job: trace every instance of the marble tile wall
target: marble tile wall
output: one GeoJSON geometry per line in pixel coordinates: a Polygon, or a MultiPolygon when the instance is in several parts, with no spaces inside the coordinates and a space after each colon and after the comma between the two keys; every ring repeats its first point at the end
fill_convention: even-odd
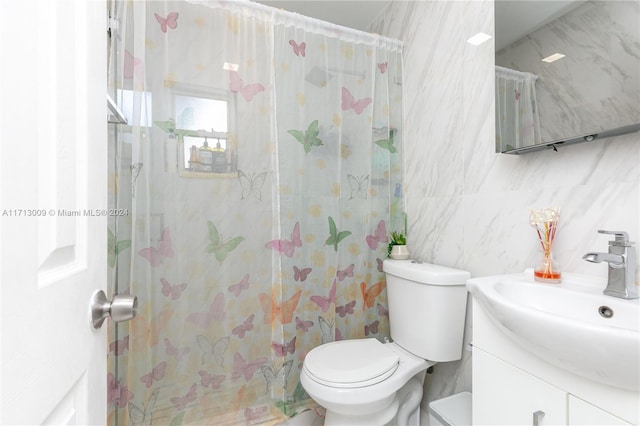
{"type": "MultiPolygon", "coordinates": [[[[404,106],[406,206],[408,214],[408,242],[413,258],[467,270],[474,276],[519,272],[532,266],[538,248],[534,231],[528,223],[529,208],[561,207],[561,217],[555,252],[563,270],[606,277],[606,265],[586,263],[580,258],[588,251],[607,251],[608,236],[597,234],[597,229],[626,230],[634,241],[640,240],[640,133],[566,147],[556,152],[549,150],[517,156],[495,153],[494,85],[494,49],[492,40],[479,46],[470,46],[465,40],[479,31],[493,35],[494,17],[492,0],[466,1],[393,1],[371,26],[371,31],[404,41],[404,106]]],[[[462,361],[437,364],[434,373],[426,377],[423,410],[433,400],[464,390],[471,390],[471,353],[465,350],[462,361]]],[[[468,313],[464,341],[471,339],[472,326],[468,313]]]]}

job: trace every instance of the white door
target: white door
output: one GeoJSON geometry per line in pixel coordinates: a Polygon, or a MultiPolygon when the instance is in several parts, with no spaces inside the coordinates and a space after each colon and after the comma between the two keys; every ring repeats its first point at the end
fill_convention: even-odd
{"type": "Polygon", "coordinates": [[[104,2],[91,0],[0,0],[0,339],[0,424],[104,424],[106,420],[106,327],[93,332],[88,319],[89,300],[96,289],[106,289],[106,165],[107,140],[106,107],[106,6],[104,2]]]}

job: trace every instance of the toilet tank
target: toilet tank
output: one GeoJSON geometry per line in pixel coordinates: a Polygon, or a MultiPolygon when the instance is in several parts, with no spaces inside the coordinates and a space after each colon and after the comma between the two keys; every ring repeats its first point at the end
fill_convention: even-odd
{"type": "Polygon", "coordinates": [[[408,260],[399,260],[387,259],[382,263],[386,278],[390,331],[391,336],[394,342],[415,355],[429,361],[440,362],[452,361],[461,359],[467,299],[466,281],[471,277],[469,272],[442,266],[408,260]]]}

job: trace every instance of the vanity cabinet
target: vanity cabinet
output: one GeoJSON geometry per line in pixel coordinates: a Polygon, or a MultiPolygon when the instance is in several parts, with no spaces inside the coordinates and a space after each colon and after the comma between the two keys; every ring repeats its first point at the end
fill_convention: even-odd
{"type": "Polygon", "coordinates": [[[473,425],[480,425],[631,425],[631,424],[548,383],[514,366],[495,357],[480,349],[474,348],[473,355],[473,425]]]}
{"type": "Polygon", "coordinates": [[[618,389],[576,376],[549,364],[533,355],[523,347],[508,338],[474,300],[473,309],[472,404],[472,425],[639,425],[638,412],[640,401],[638,393],[618,389]]]}
{"type": "Polygon", "coordinates": [[[556,425],[565,424],[567,414],[566,393],[559,389],[475,347],[473,353],[473,411],[473,425],[529,425],[534,424],[534,418],[538,417],[540,425],[556,425]]]}

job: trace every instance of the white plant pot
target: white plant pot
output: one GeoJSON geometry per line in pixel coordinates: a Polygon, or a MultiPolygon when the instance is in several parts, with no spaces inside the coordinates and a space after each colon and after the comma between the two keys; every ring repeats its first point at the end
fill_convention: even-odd
{"type": "Polygon", "coordinates": [[[397,259],[402,260],[409,259],[410,254],[406,245],[394,245],[391,250],[390,257],[393,259],[397,259]]]}

